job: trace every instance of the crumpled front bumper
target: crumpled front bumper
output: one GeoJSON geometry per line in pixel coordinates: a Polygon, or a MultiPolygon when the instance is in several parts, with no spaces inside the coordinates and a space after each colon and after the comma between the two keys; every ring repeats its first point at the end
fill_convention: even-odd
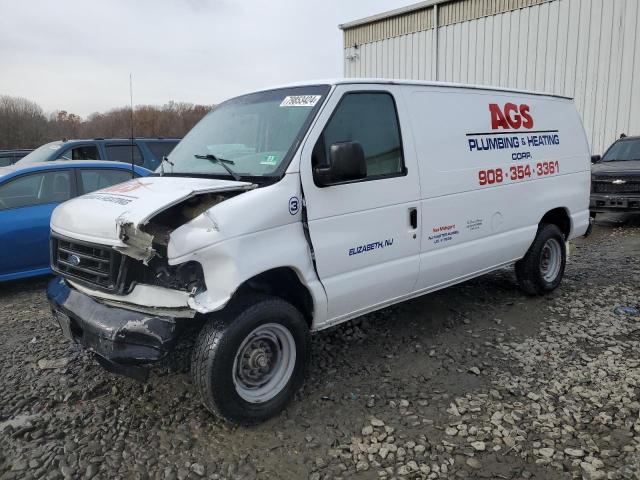
{"type": "Polygon", "coordinates": [[[56,277],[47,286],[47,296],[51,306],[53,315],[66,337],[80,344],[95,354],[96,358],[103,367],[114,373],[125,375],[140,381],[145,381],[148,376],[148,364],[160,360],[172,349],[178,337],[178,331],[175,317],[158,316],[105,305],[71,287],[60,277],[56,277]]]}

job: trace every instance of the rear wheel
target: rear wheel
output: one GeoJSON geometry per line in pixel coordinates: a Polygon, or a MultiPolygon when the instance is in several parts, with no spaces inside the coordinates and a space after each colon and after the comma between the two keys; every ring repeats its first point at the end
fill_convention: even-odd
{"type": "Polygon", "coordinates": [[[584,237],[585,237],[589,236],[592,232],[596,217],[596,212],[590,212],[589,219],[589,224],[587,229],[585,232],[584,237]]]}
{"type": "Polygon", "coordinates": [[[548,224],[542,224],[539,228],[534,241],[523,259],[516,263],[516,275],[521,289],[531,295],[541,295],[552,291],[558,287],[562,280],[566,264],[566,252],[564,235],[556,225],[548,224]]]}
{"type": "Polygon", "coordinates": [[[206,324],[200,333],[193,352],[192,363],[192,374],[194,383],[202,398],[204,405],[215,415],[238,424],[255,424],[275,415],[282,411],[302,384],[309,351],[309,331],[305,320],[297,309],[284,300],[274,297],[256,295],[245,298],[230,305],[222,315],[206,324]]]}

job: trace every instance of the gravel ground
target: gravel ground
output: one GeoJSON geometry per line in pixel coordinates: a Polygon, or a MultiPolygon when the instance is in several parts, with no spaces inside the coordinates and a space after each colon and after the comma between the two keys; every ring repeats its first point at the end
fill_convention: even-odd
{"type": "Polygon", "coordinates": [[[640,221],[633,220],[625,225],[608,222],[597,225],[591,237],[575,241],[562,288],[544,298],[528,298],[517,290],[512,270],[504,270],[376,313],[314,336],[312,363],[305,388],[284,414],[254,428],[238,428],[214,420],[199,403],[188,375],[188,355],[191,339],[186,338],[172,357],[155,369],[146,385],[106,373],[84,352],[65,341],[52,323],[43,291],[45,279],[0,286],[0,324],[4,329],[0,362],[0,479],[115,478],[167,479],[204,478],[469,478],[516,479],[529,478],[640,479],[640,317],[615,312],[616,306],[640,306],[640,221]]]}

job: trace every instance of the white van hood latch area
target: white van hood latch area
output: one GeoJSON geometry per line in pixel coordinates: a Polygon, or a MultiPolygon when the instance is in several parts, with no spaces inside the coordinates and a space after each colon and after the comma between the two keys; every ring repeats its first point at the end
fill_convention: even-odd
{"type": "Polygon", "coordinates": [[[54,211],[51,221],[52,230],[67,237],[104,244],[110,244],[121,253],[147,264],[157,253],[154,244],[167,245],[171,231],[188,222],[218,203],[238,194],[257,187],[251,183],[203,178],[179,177],[147,177],[133,180],[85,195],[62,204],[54,211]]]}
{"type": "MultiPolygon", "coordinates": [[[[192,220],[215,205],[237,194],[255,187],[251,184],[240,182],[232,182],[216,180],[205,180],[204,185],[201,179],[191,179],[179,178],[187,181],[187,188],[162,190],[160,195],[166,202],[163,207],[157,208],[162,204],[152,200],[160,200],[155,193],[151,199],[146,198],[140,198],[141,202],[138,209],[131,211],[123,212],[116,220],[119,239],[124,245],[115,245],[114,249],[147,265],[150,260],[158,254],[158,246],[162,249],[168,245],[170,235],[173,230],[192,220]],[[196,180],[198,184],[192,185],[192,180],[196,180]]],[[[164,183],[165,178],[153,178],[154,184],[158,180],[164,183]]]]}

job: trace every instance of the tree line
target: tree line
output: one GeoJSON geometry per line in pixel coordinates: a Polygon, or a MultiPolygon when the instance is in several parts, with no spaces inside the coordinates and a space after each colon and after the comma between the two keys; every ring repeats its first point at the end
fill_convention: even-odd
{"type": "MultiPolygon", "coordinates": [[[[47,113],[36,103],[25,98],[0,95],[0,149],[35,148],[50,141],[76,138],[127,138],[131,136],[131,109],[127,107],[115,108],[106,112],[96,112],[84,119],[77,115],[63,110],[47,113]]],[[[148,105],[139,105],[134,108],[133,116],[134,136],[139,137],[182,137],[207,113],[212,109],[213,105],[199,105],[172,101],[162,106],[148,105]]]]}

